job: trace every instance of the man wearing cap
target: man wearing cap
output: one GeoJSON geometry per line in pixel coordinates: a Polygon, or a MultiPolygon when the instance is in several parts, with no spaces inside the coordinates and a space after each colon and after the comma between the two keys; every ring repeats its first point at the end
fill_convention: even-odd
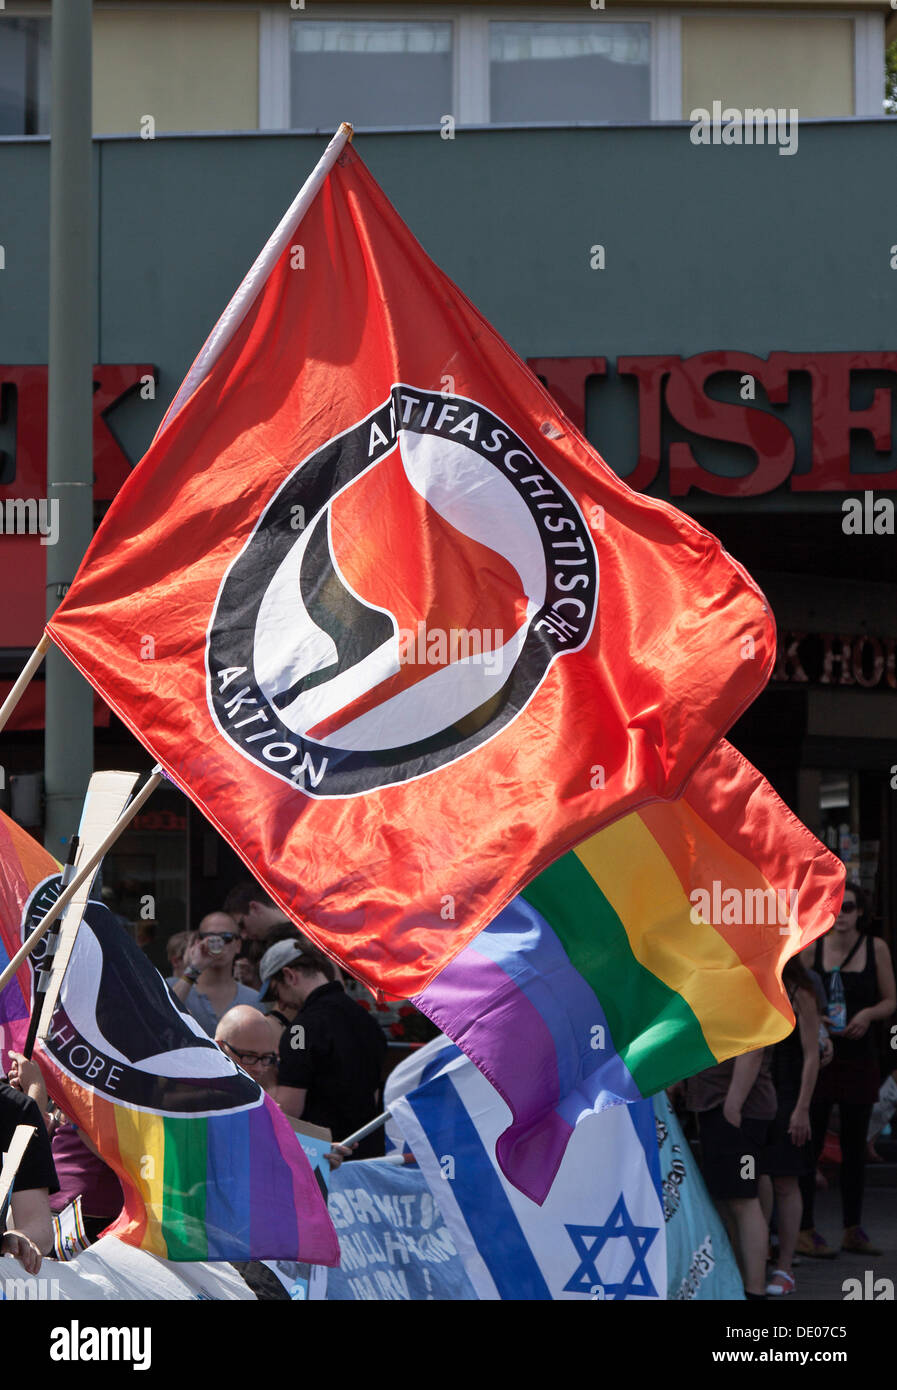
{"type": "MultiPolygon", "coordinates": [[[[287,1114],[330,1129],[336,1141],[349,1136],[381,1112],[382,1070],[386,1055],[386,1041],[378,1025],[361,1006],[349,998],[335,976],[335,968],[328,959],[302,939],[281,940],[268,949],[260,962],[261,1002],[274,997],[279,1004],[296,1008],[295,1018],[283,1031],[280,1041],[276,1098],[287,1114]]],[[[354,1155],[360,1158],[381,1156],[385,1152],[382,1128],[359,1144],[354,1155]]]]}

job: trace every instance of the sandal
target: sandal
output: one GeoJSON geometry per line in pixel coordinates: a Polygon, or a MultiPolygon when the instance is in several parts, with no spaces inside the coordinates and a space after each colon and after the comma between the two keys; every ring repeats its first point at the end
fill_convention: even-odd
{"type": "Polygon", "coordinates": [[[783,1270],[775,1269],[766,1288],[767,1295],[787,1295],[795,1292],[795,1279],[783,1270]]]}

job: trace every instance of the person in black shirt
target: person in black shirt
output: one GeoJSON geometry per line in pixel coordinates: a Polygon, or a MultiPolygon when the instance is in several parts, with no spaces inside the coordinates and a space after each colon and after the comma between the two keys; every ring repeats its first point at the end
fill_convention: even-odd
{"type": "Polygon", "coordinates": [[[4,1231],[0,1237],[0,1255],[15,1255],[30,1275],[37,1275],[43,1255],[53,1249],[52,1220],[49,1203],[49,1194],[57,1192],[59,1187],[47,1132],[39,1107],[34,1100],[14,1089],[4,1080],[0,1079],[0,1154],[6,1153],[18,1125],[34,1126],[35,1130],[22,1157],[13,1186],[11,1201],[12,1228],[4,1231]]]}
{"type": "MultiPolygon", "coordinates": [[[[840,1183],[843,1223],[842,1251],[873,1256],[881,1253],[861,1226],[864,1195],[867,1129],[880,1084],[879,1062],[872,1023],[891,1019],[897,998],[893,965],[887,944],[867,931],[865,897],[858,883],[846,883],[840,910],[830,931],[803,952],[803,961],[821,976],[829,1001],[834,993],[834,980],[839,978],[846,1008],[846,1023],[823,1016],[832,1032],[834,1060],[820,1072],[810,1109],[813,1145],[817,1164],[823,1150],[832,1106],[837,1103],[839,1111],[840,1183]]],[[[815,1177],[812,1172],[801,1181],[804,1206],[797,1252],[817,1258],[832,1258],[838,1253],[814,1227],[815,1177]]]]}
{"type": "MultiPolygon", "coordinates": [[[[301,940],[283,940],[268,949],[259,965],[262,984],[260,1003],[275,995],[279,1004],[297,1008],[296,1016],[281,1034],[276,1099],[286,1113],[329,1129],[338,1142],[380,1114],[382,1071],[387,1045],[379,1026],[359,1004],[349,998],[336,979],[332,962],[301,940]]],[[[381,1156],[385,1150],[382,1128],[361,1142],[353,1153],[360,1158],[381,1156]]]]}

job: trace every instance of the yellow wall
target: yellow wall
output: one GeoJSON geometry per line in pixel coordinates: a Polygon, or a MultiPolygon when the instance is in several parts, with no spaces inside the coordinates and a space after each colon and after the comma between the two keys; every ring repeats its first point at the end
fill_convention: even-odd
{"type": "Polygon", "coordinates": [[[195,11],[137,10],[112,11],[95,6],[94,14],[93,110],[95,134],[138,132],[142,116],[153,115],[157,131],[258,129],[258,13],[201,6],[195,11]]]}
{"type": "Polygon", "coordinates": [[[749,17],[684,15],[682,22],[683,78],[683,119],[688,119],[693,108],[710,108],[714,99],[736,108],[756,107],[797,108],[801,118],[836,117],[854,114],[853,24],[852,20],[801,16],[777,18],[755,14],[749,17]]]}

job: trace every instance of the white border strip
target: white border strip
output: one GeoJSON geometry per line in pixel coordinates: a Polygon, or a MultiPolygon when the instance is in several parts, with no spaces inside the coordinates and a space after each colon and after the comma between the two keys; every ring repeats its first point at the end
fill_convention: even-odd
{"type": "Polygon", "coordinates": [[[285,130],[290,128],[290,16],[284,9],[267,6],[259,12],[258,120],[259,130],[285,130]]]}
{"type": "Polygon", "coordinates": [[[854,22],[854,114],[858,116],[884,117],[885,19],[883,14],[856,15],[854,22]]]}
{"type": "Polygon", "coordinates": [[[682,14],[660,14],[653,19],[651,51],[651,121],[679,121],[683,119],[682,42],[682,14]]]}

